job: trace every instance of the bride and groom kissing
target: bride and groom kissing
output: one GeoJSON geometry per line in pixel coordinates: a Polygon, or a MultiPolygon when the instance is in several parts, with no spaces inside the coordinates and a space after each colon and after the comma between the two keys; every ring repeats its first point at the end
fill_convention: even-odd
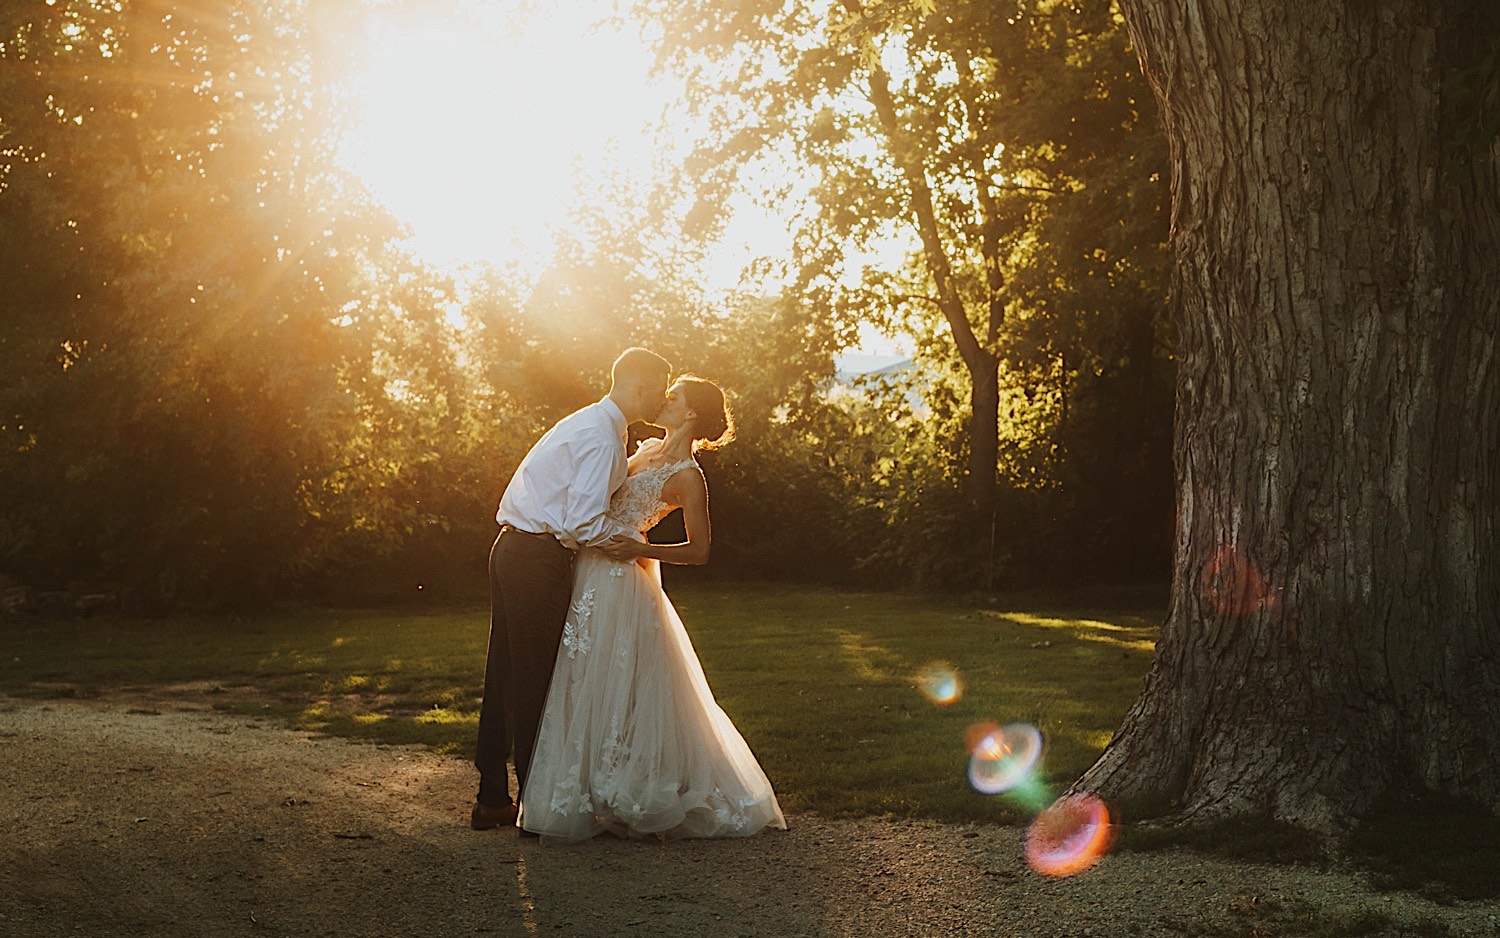
{"type": "Polygon", "coordinates": [[[504,491],[496,517],[501,527],[489,558],[492,613],[476,757],[480,783],[470,822],[474,830],[519,826],[521,833],[577,842],[607,831],[621,836],[702,837],[741,836],[787,826],[769,782],[738,730],[715,701],[682,622],[662,588],[659,563],[700,564],[708,559],[710,540],[707,486],[693,453],[728,443],[734,432],[721,389],[705,379],[683,375],[668,387],[671,364],[644,348],[630,348],[613,363],[609,395],[560,420],[527,453],[504,491]],[[644,533],[680,507],[687,537],[681,544],[651,544],[644,533]],[[638,420],[661,427],[666,436],[646,440],[627,458],[627,426],[638,420]],[[509,793],[507,754],[513,757],[517,790],[509,793]]]}

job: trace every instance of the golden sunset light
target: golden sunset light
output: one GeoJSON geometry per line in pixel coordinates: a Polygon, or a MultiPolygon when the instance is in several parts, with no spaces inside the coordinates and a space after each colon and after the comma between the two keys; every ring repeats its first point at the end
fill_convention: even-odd
{"type": "Polygon", "coordinates": [[[0,0],[0,699],[3,934],[334,934],[977,935],[1496,935],[1500,903],[1500,232],[1500,0],[1275,3],[1103,0],[0,0]]]}
{"type": "Polygon", "coordinates": [[[350,86],[355,109],[340,151],[341,162],[365,181],[376,198],[411,228],[413,246],[427,261],[449,265],[482,260],[534,270],[550,255],[556,234],[569,229],[572,209],[614,195],[604,187],[641,185],[649,178],[655,151],[651,129],[670,93],[648,78],[649,53],[630,25],[607,21],[615,6],[607,0],[583,0],[562,4],[462,1],[429,7],[371,10],[357,39],[365,44],[350,86]]]}

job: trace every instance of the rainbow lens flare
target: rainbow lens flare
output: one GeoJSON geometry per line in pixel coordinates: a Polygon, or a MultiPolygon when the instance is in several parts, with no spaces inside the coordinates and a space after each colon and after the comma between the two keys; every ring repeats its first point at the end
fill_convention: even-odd
{"type": "Polygon", "coordinates": [[[1256,563],[1231,544],[1224,544],[1217,549],[1200,575],[1200,585],[1204,598],[1218,612],[1226,615],[1245,616],[1264,610],[1274,610],[1279,606],[1282,590],[1270,581],[1256,563]]]}
{"type": "Polygon", "coordinates": [[[1060,798],[1034,818],[1027,833],[1025,853],[1028,864],[1039,873],[1050,876],[1068,876],[1082,871],[1094,865],[1108,851],[1114,837],[1109,810],[1100,799],[1087,793],[1077,793],[1060,798]]]}
{"type": "Polygon", "coordinates": [[[938,705],[948,705],[958,700],[962,695],[962,683],[957,674],[946,662],[932,662],[922,668],[916,676],[916,683],[922,694],[931,702],[938,705]]]}
{"type": "Polygon", "coordinates": [[[968,775],[971,786],[982,794],[998,794],[1015,788],[1027,779],[1039,760],[1042,749],[1042,735],[1036,727],[1023,723],[1011,723],[1001,727],[991,723],[971,727],[968,738],[970,755],[968,775]]]}

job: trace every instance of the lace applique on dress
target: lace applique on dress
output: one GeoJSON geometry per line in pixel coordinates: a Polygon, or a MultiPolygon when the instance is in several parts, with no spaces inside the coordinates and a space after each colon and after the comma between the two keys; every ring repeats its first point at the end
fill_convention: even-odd
{"type": "Polygon", "coordinates": [[[756,803],[754,798],[742,798],[732,800],[725,795],[721,789],[716,788],[709,797],[708,804],[715,806],[713,812],[715,822],[722,827],[743,831],[749,822],[748,809],[756,803]]]}
{"type": "Polygon", "coordinates": [[[580,766],[575,763],[571,768],[567,776],[556,784],[549,805],[551,811],[564,815],[587,814],[592,813],[593,807],[591,799],[582,790],[580,778],[580,766]]]}
{"type": "Polygon", "coordinates": [[[617,713],[612,716],[609,732],[604,745],[600,752],[596,770],[600,776],[607,779],[612,777],[621,764],[629,756],[629,748],[623,741],[623,730],[621,716],[617,713]]]}
{"type": "Polygon", "coordinates": [[[562,644],[567,650],[568,657],[573,658],[581,654],[587,654],[591,643],[588,627],[588,622],[592,614],[594,603],[594,589],[589,589],[572,605],[564,625],[562,644]]]}
{"type": "Polygon", "coordinates": [[[623,742],[623,727],[620,713],[615,713],[612,717],[609,730],[597,755],[592,773],[594,794],[601,804],[614,806],[620,796],[619,779],[621,766],[630,754],[630,747],[623,742]]]}

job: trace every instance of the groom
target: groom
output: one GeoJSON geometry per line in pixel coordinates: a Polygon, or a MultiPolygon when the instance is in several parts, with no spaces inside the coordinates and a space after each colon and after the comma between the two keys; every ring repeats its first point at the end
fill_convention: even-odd
{"type": "Polygon", "coordinates": [[[475,763],[480,775],[479,791],[471,813],[471,827],[476,831],[517,824],[518,807],[508,790],[506,756],[512,748],[519,796],[524,789],[572,590],[574,550],[600,545],[615,535],[636,536],[605,515],[611,496],[626,478],[626,431],[630,422],[654,420],[665,402],[670,363],[644,348],[630,348],[613,363],[609,395],[561,420],[530,449],[505,490],[496,517],[502,527],[489,558],[492,614],[475,763]]]}

